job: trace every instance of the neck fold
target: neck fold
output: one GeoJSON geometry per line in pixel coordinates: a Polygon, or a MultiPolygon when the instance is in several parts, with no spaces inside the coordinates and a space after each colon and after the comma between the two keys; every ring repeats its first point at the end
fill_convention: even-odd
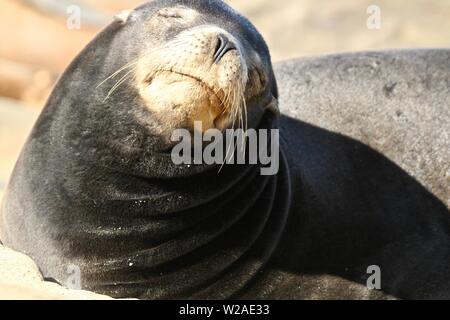
{"type": "Polygon", "coordinates": [[[175,298],[197,298],[222,299],[238,296],[240,291],[248,286],[270,259],[282,235],[287,218],[290,204],[290,175],[281,144],[279,172],[272,176],[261,176],[259,165],[237,166],[227,166],[218,174],[216,168],[180,178],[163,179],[138,176],[129,176],[130,185],[135,185],[136,191],[123,198],[96,204],[97,215],[83,229],[84,241],[95,241],[97,248],[103,246],[110,249],[101,253],[97,250],[86,260],[91,261],[83,269],[88,289],[119,297],[130,297],[156,299],[175,298]],[[127,212],[126,216],[111,216],[110,212],[127,212]],[[108,243],[118,244],[113,250],[108,243]]]}

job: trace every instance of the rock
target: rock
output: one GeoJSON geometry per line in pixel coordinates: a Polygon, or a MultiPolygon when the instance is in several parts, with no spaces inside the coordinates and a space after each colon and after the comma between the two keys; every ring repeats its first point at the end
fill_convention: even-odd
{"type": "Polygon", "coordinates": [[[113,299],[106,296],[100,295],[86,291],[76,290],[71,290],[63,287],[55,283],[44,281],[44,280],[38,268],[31,258],[21,253],[19,253],[0,245],[0,300],[32,300],[102,300],[113,299]]]}

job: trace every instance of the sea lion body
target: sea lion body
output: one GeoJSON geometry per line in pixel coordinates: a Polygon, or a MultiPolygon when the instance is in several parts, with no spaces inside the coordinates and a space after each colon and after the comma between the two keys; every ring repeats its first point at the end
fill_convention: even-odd
{"type": "MultiPolygon", "coordinates": [[[[287,62],[276,66],[282,116],[277,118],[278,91],[265,43],[249,22],[219,1],[153,1],[108,27],[76,59],[61,78],[23,149],[5,195],[0,218],[0,237],[5,245],[28,254],[35,260],[45,276],[64,284],[72,280],[74,267],[80,270],[82,288],[114,296],[155,299],[196,298],[218,299],[231,298],[450,298],[450,274],[447,269],[450,256],[448,197],[449,51],[440,50],[342,55],[287,62]],[[280,129],[279,173],[271,176],[260,175],[260,165],[174,165],[170,159],[168,133],[179,125],[188,126],[197,116],[212,126],[231,125],[229,118],[215,111],[199,110],[194,106],[218,108],[216,98],[226,103],[227,92],[234,82],[242,86],[250,121],[259,129],[280,129]],[[189,47],[193,64],[198,53],[204,61],[189,72],[198,72],[207,64],[222,82],[199,75],[161,72],[153,73],[151,79],[137,72],[135,80],[124,82],[113,90],[98,85],[126,63],[140,59],[137,65],[152,69],[152,60],[140,58],[141,43],[165,43],[194,22],[209,26],[186,36],[199,47],[189,47]],[[373,265],[381,269],[381,290],[370,290],[366,285],[373,265]],[[204,39],[216,39],[211,23],[224,29],[228,40],[220,39],[215,46],[204,39]],[[164,25],[163,31],[144,35],[142,27],[164,25]],[[179,104],[178,92],[185,92],[187,107],[179,104]],[[172,97],[166,89],[173,85],[180,90],[172,97]],[[189,95],[189,85],[199,94],[189,95]]],[[[160,49],[151,55],[167,63],[160,49]]]]}
{"type": "Polygon", "coordinates": [[[280,109],[283,115],[280,124],[280,135],[285,144],[291,175],[293,200],[290,217],[285,232],[285,242],[279,245],[280,250],[285,252],[279,260],[276,274],[284,273],[284,280],[276,285],[268,297],[313,298],[379,298],[380,291],[366,289],[366,282],[373,273],[368,267],[377,265],[381,271],[381,291],[393,297],[408,299],[448,299],[450,284],[449,266],[450,260],[449,224],[450,122],[450,50],[413,50],[407,51],[372,52],[335,55],[289,61],[274,65],[280,93],[280,109]],[[352,285],[343,279],[363,284],[364,288],[352,285]]]}

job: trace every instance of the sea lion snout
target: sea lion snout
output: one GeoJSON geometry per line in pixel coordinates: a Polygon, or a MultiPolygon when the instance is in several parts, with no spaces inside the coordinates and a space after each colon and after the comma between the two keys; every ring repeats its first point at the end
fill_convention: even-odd
{"type": "Polygon", "coordinates": [[[137,75],[139,90],[148,108],[163,119],[170,119],[165,123],[171,123],[170,128],[193,128],[194,121],[201,121],[205,130],[212,128],[222,129],[242,121],[247,95],[246,89],[249,76],[248,67],[248,55],[240,44],[238,39],[225,30],[216,26],[204,25],[185,30],[159,47],[151,49],[140,58],[137,70],[137,75]]]}

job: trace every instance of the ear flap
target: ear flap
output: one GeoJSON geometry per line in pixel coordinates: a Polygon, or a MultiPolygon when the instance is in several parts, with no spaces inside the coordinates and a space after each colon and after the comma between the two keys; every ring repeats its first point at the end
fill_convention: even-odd
{"type": "Polygon", "coordinates": [[[114,21],[115,21],[121,24],[125,24],[128,20],[130,16],[133,11],[134,10],[125,10],[120,12],[114,16],[114,21]]]}

